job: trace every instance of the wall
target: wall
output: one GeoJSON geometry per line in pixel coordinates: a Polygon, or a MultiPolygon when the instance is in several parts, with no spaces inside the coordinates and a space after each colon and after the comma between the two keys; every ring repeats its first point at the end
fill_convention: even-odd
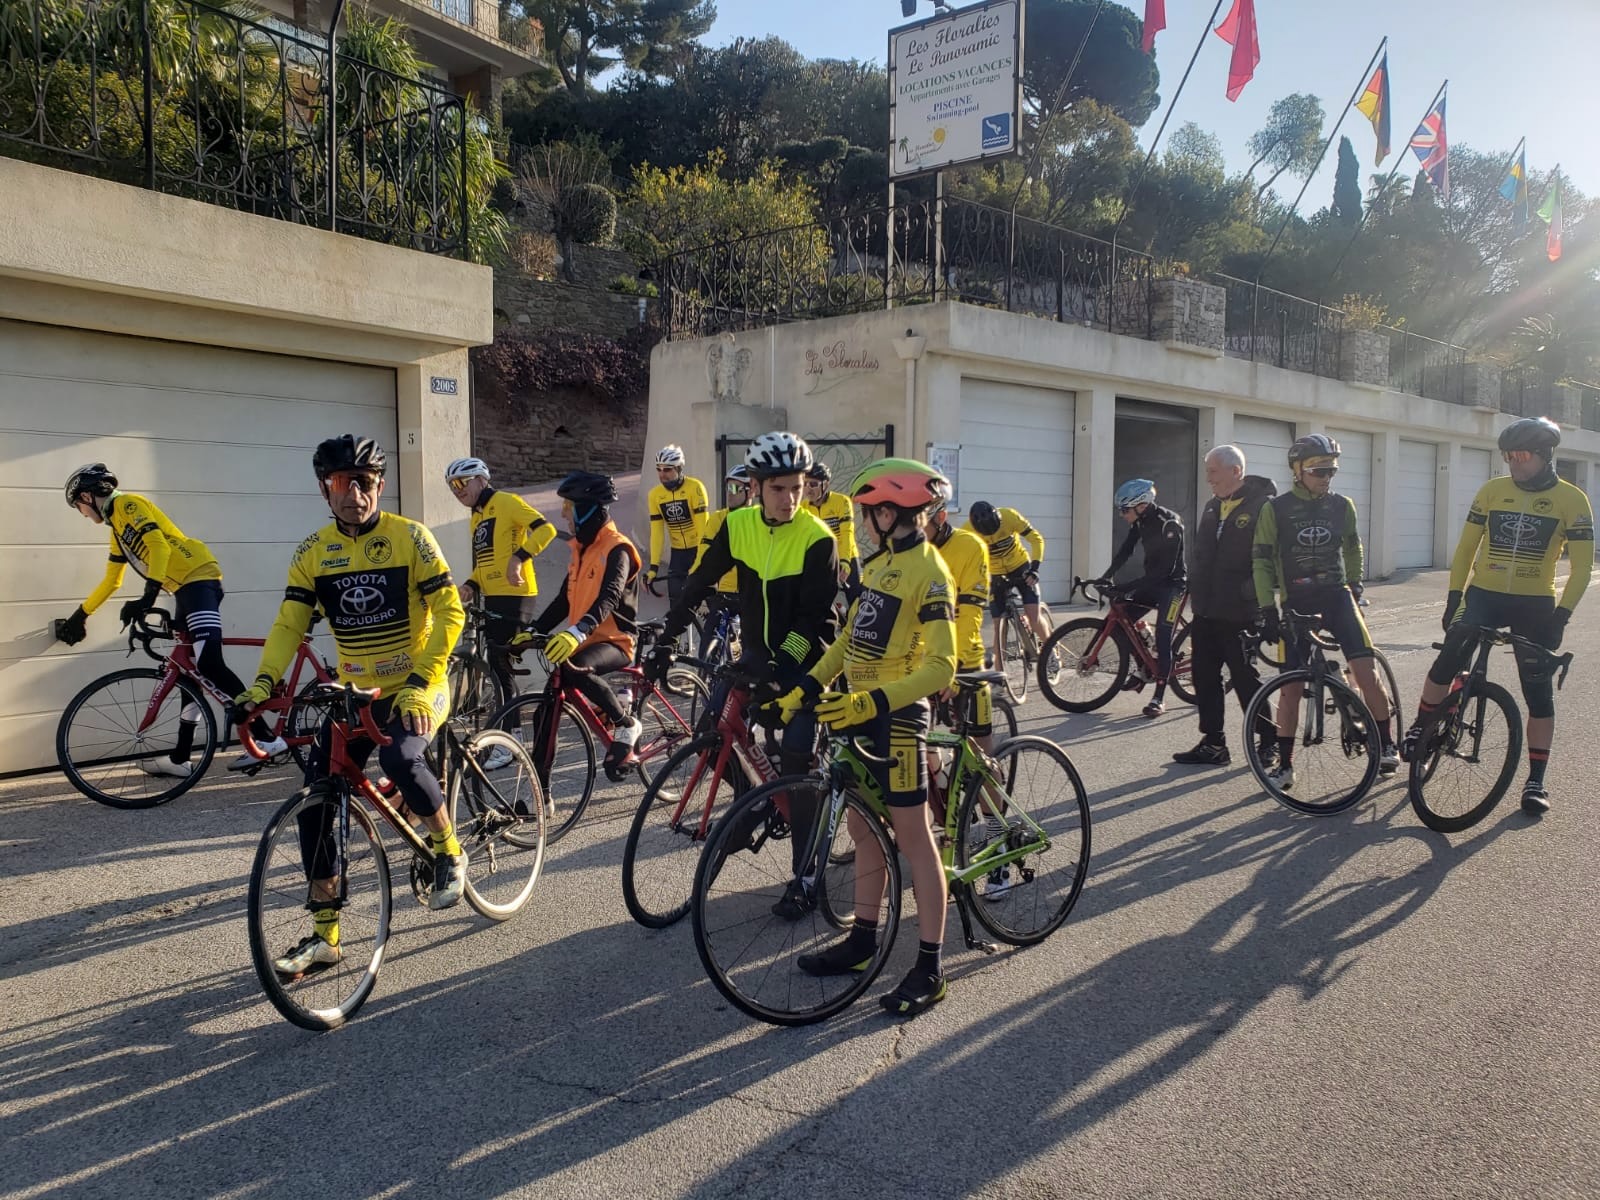
{"type": "Polygon", "coordinates": [[[524,487],[548,481],[578,468],[616,473],[638,470],[644,439],[648,401],[643,395],[620,405],[583,392],[565,391],[504,396],[479,387],[474,412],[476,452],[490,463],[497,486],[524,487]]]}

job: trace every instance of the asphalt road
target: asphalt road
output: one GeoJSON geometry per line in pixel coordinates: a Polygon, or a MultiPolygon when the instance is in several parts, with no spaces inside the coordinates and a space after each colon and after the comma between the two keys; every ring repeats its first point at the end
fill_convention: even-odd
{"type": "MultiPolygon", "coordinates": [[[[824,1026],[782,1031],[746,1021],[703,978],[687,926],[650,933],[627,920],[616,879],[633,793],[609,792],[554,854],[529,911],[498,927],[461,908],[431,915],[403,895],[378,991],[347,1029],[317,1036],[287,1025],[263,999],[249,965],[244,915],[245,882],[260,829],[294,782],[282,771],[242,783],[220,772],[163,810],[123,813],[85,802],[53,776],[0,783],[0,1196],[659,1197],[1575,1197],[1600,1195],[1600,972],[1594,952],[1600,917],[1592,744],[1600,701],[1600,602],[1591,601],[1567,636],[1581,658],[1561,698],[1551,814],[1535,823],[1510,798],[1476,830],[1449,838],[1422,829],[1396,782],[1340,818],[1296,818],[1257,792],[1243,766],[1207,772],[1169,763],[1196,735],[1192,708],[1147,723],[1131,695],[1098,714],[1069,718],[1030,700],[1023,726],[1062,740],[1090,783],[1095,826],[1090,880],[1069,925],[1039,948],[984,957],[949,939],[950,1000],[911,1024],[888,1020],[870,1000],[824,1026]]],[[[1371,627],[1391,656],[1409,707],[1430,659],[1444,577],[1435,573],[1372,589],[1371,627]]]]}

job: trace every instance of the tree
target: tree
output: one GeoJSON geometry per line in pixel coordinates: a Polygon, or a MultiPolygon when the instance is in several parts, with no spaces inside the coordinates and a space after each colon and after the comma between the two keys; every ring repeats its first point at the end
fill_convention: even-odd
{"type": "Polygon", "coordinates": [[[604,151],[592,140],[576,143],[556,142],[532,148],[521,155],[516,183],[520,201],[535,214],[539,224],[557,240],[562,258],[562,277],[574,282],[574,245],[608,242],[614,234],[617,215],[617,202],[605,185],[611,177],[610,163],[604,151]]]}
{"type": "Polygon", "coordinates": [[[1225,157],[1220,139],[1202,128],[1192,120],[1178,127],[1168,139],[1163,155],[1167,165],[1193,170],[1213,172],[1219,176],[1225,173],[1225,157]]]}
{"type": "Polygon", "coordinates": [[[1408,200],[1410,192],[1410,180],[1396,172],[1389,176],[1371,175],[1367,197],[1367,204],[1370,215],[1376,217],[1391,215],[1408,200]]]}
{"type": "Polygon", "coordinates": [[[813,193],[804,182],[785,181],[776,163],[762,163],[747,179],[729,180],[722,171],[726,161],[720,152],[713,152],[700,165],[663,169],[645,164],[635,169],[631,185],[622,200],[619,243],[636,261],[646,265],[675,253],[717,242],[729,241],[769,231],[807,225],[817,218],[813,193]]]}
{"type": "Polygon", "coordinates": [[[1267,191],[1285,171],[1302,178],[1310,175],[1315,168],[1325,117],[1321,102],[1313,95],[1296,93],[1279,99],[1270,108],[1266,124],[1251,137],[1247,148],[1256,156],[1245,175],[1253,179],[1257,168],[1264,165],[1273,171],[1257,190],[1258,197],[1267,191]]]}
{"type": "Polygon", "coordinates": [[[1114,4],[1103,8],[1063,95],[1062,84],[1095,15],[1097,0],[1033,0],[1027,7],[1025,35],[1024,95],[1037,121],[1044,122],[1081,100],[1092,99],[1136,127],[1142,125],[1159,105],[1159,73],[1152,58],[1141,50],[1142,22],[1129,9],[1114,4]]]}
{"type": "Polygon", "coordinates": [[[1353,228],[1360,222],[1362,214],[1362,197],[1359,178],[1360,174],[1359,162],[1349,137],[1345,136],[1340,139],[1331,213],[1344,227],[1353,228]]]}
{"type": "Polygon", "coordinates": [[[619,64],[651,74],[667,71],[687,45],[710,29],[716,14],[712,0],[513,0],[513,8],[543,26],[545,51],[568,91],[581,94],[588,90],[594,77],[619,64]]]}

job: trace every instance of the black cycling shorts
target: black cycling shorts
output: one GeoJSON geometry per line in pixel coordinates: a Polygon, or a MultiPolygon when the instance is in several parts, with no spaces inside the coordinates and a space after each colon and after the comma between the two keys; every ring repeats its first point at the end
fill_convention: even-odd
{"type": "Polygon", "coordinates": [[[911,807],[925,804],[928,800],[927,743],[931,709],[927,700],[922,700],[888,714],[881,714],[860,730],[862,746],[873,754],[886,757],[889,761],[880,763],[864,760],[889,807],[911,807]]]}
{"type": "MultiPolygon", "coordinates": [[[[1322,627],[1334,638],[1347,661],[1373,657],[1374,647],[1354,596],[1348,587],[1341,585],[1323,585],[1290,591],[1285,597],[1283,607],[1298,613],[1318,616],[1322,627]]],[[[1287,646],[1287,663],[1292,669],[1305,666],[1299,660],[1298,647],[1287,646]]]]}
{"type": "Polygon", "coordinates": [[[1038,604],[1040,600],[1037,588],[1027,581],[1027,576],[1036,570],[1035,564],[1029,563],[1007,574],[991,577],[991,588],[990,613],[995,619],[1005,615],[1007,598],[1012,587],[1018,591],[1025,606],[1038,604]]]}

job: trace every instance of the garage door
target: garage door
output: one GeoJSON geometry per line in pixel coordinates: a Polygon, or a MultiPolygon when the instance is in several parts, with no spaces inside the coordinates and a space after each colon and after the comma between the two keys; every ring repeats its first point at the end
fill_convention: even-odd
{"type": "Polygon", "coordinates": [[[1463,448],[1460,453],[1460,470],[1452,488],[1452,527],[1456,532],[1452,534],[1452,538],[1459,536],[1459,530],[1464,524],[1473,499],[1481,488],[1494,474],[1495,459],[1493,452],[1487,449],[1463,448]]]}
{"type": "Polygon", "coordinates": [[[1233,441],[1245,454],[1248,473],[1267,477],[1273,480],[1280,494],[1287,491],[1291,482],[1287,464],[1287,454],[1293,440],[1293,426],[1286,422],[1251,416],[1235,416],[1233,441]]]}
{"type": "Polygon", "coordinates": [[[1041,574],[1041,593],[1048,602],[1065,600],[1071,579],[1072,493],[1074,398],[1071,392],[963,378],[961,392],[960,502],[965,510],[979,498],[1018,509],[1046,539],[1046,559],[1041,574]]]}
{"type": "Polygon", "coordinates": [[[1432,443],[1402,440],[1399,444],[1398,484],[1397,501],[1393,514],[1395,535],[1395,567],[1400,568],[1426,568],[1433,565],[1435,491],[1437,474],[1437,447],[1432,443]]]}
{"type": "MultiPolygon", "coordinates": [[[[1371,546],[1372,434],[1330,428],[1327,432],[1340,446],[1339,472],[1335,482],[1335,490],[1350,497],[1356,506],[1359,532],[1364,549],[1371,546]]],[[[1369,552],[1367,574],[1371,574],[1369,552]]]]}
{"type": "MultiPolygon", "coordinates": [[[[394,374],[387,370],[0,321],[0,499],[10,523],[10,558],[0,586],[0,773],[53,763],[53,736],[61,709],[86,681],[130,664],[118,635],[117,608],[142,587],[134,572],[88,624],[89,639],[69,651],[46,634],[50,619],[68,616],[101,578],[107,560],[107,533],[65,507],[62,486],[74,467],[99,460],[111,466],[125,489],[150,495],[186,534],[206,541],[223,568],[227,598],[223,609],[227,634],[262,636],[281,598],[288,561],[300,538],[329,519],[311,473],[309,456],[318,440],[343,432],[375,437],[393,454],[397,445],[394,374]]],[[[254,647],[227,653],[234,671],[248,679],[256,663],[254,647]]],[[[384,507],[398,508],[398,476],[391,474],[384,507]]]]}

